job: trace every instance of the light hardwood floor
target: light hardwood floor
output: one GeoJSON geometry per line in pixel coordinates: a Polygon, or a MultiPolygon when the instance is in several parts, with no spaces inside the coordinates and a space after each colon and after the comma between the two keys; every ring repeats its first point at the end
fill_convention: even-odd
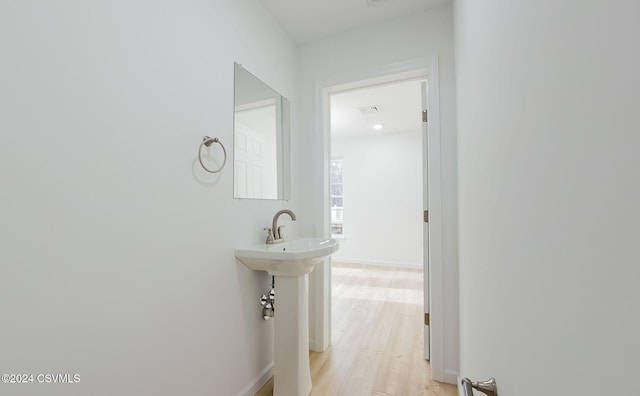
{"type": "MultiPolygon", "coordinates": [[[[333,305],[332,346],[322,353],[310,351],[310,362],[313,386],[311,395],[370,396],[394,396],[398,395],[415,396],[458,396],[457,386],[437,382],[431,379],[429,363],[423,359],[422,309],[423,271],[341,263],[333,263],[332,272],[333,305]]],[[[256,396],[273,395],[273,378],[260,389],[256,396]]]]}

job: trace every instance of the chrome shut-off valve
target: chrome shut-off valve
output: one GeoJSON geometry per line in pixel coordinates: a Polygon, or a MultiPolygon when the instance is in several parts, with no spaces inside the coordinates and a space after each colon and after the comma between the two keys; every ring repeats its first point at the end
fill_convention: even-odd
{"type": "Polygon", "coordinates": [[[262,311],[263,319],[267,320],[273,317],[275,313],[274,310],[275,295],[275,291],[272,287],[268,294],[263,294],[260,298],[260,303],[263,307],[262,311]]]}

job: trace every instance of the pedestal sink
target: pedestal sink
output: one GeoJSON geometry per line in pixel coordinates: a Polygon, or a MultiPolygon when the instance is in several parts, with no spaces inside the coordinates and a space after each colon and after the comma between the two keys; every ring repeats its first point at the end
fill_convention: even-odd
{"type": "Polygon", "coordinates": [[[274,396],[308,396],[312,388],[309,361],[308,300],[308,279],[306,275],[313,270],[314,266],[336,251],[339,246],[337,240],[325,238],[304,238],[272,245],[263,244],[248,248],[235,250],[235,256],[250,269],[267,272],[276,277],[275,286],[276,294],[274,362],[274,396]]]}

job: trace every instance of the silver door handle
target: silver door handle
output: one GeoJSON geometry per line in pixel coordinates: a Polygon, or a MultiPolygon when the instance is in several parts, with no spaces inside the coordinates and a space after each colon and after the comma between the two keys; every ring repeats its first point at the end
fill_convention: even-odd
{"type": "Polygon", "coordinates": [[[492,378],[486,381],[478,382],[473,382],[468,378],[464,378],[461,382],[462,388],[463,386],[464,396],[474,396],[473,389],[475,389],[484,393],[489,396],[498,396],[497,387],[495,378],[492,378]]]}

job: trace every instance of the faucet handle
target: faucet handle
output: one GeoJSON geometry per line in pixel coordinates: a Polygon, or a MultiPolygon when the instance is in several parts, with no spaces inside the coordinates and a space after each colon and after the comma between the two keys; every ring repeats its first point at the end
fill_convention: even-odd
{"type": "Polygon", "coordinates": [[[272,243],[274,239],[274,235],[271,228],[269,227],[265,227],[264,230],[267,231],[267,238],[266,242],[267,244],[272,243]]]}

